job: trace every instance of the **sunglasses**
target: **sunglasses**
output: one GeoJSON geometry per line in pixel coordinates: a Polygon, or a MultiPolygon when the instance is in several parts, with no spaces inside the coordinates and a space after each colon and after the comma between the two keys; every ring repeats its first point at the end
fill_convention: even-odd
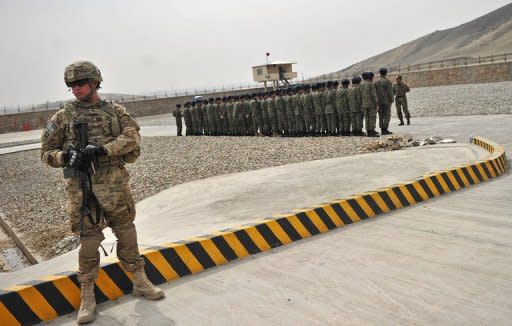
{"type": "Polygon", "coordinates": [[[76,87],[74,86],[82,87],[90,82],[89,81],[88,79],[81,79],[83,80],[79,80],[68,83],[66,83],[67,86],[71,88],[76,87]]]}

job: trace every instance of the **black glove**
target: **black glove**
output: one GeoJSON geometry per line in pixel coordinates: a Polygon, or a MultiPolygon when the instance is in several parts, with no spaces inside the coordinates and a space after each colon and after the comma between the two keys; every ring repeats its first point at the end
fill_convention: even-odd
{"type": "Polygon", "coordinates": [[[66,166],[71,167],[76,167],[81,166],[83,159],[83,157],[81,153],[73,149],[68,151],[64,151],[63,156],[64,162],[66,166]]]}
{"type": "Polygon", "coordinates": [[[83,153],[84,153],[84,155],[90,158],[92,158],[97,156],[106,155],[107,153],[103,146],[95,144],[90,144],[86,146],[83,153]]]}

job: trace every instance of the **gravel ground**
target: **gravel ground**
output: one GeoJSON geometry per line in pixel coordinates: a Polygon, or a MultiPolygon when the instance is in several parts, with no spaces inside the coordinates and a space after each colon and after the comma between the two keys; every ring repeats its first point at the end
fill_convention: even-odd
{"type": "MultiPolygon", "coordinates": [[[[434,116],[452,116],[475,115],[504,114],[512,114],[512,81],[496,83],[457,85],[416,88],[412,88],[408,96],[409,109],[412,117],[419,116],[431,117],[434,116]]],[[[396,109],[393,107],[393,115],[396,115],[396,109]]]]}
{"type": "MultiPolygon", "coordinates": [[[[288,138],[242,137],[144,137],[142,143],[142,155],[136,163],[128,166],[130,173],[135,200],[139,201],[155,194],[173,185],[218,175],[251,170],[291,163],[352,155],[366,152],[388,150],[369,145],[376,143],[375,139],[362,137],[288,138]]],[[[40,163],[39,150],[33,150],[0,156],[0,166],[4,167],[0,180],[0,206],[7,219],[24,242],[36,255],[44,259],[52,257],[74,248],[77,244],[70,235],[64,201],[64,182],[61,169],[53,169],[40,163]]]]}
{"type": "MultiPolygon", "coordinates": [[[[357,137],[345,138],[290,138],[234,137],[144,137],[142,147],[142,155],[136,163],[128,166],[131,175],[135,199],[139,201],[157,193],[173,185],[217,175],[244,171],[297,162],[345,156],[370,151],[368,145],[376,140],[357,137]]],[[[64,182],[61,169],[53,169],[42,165],[39,159],[39,151],[33,150],[0,156],[0,166],[2,170],[0,177],[0,208],[22,239],[35,254],[43,258],[48,258],[69,250],[78,245],[70,234],[64,207],[64,182]]],[[[459,85],[435,87],[413,88],[408,97],[411,116],[444,116],[512,114],[512,82],[501,83],[459,85]]],[[[174,125],[174,120],[170,114],[155,116],[137,118],[140,126],[165,126],[174,125]]],[[[6,141],[11,141],[12,135],[7,134],[0,137],[10,137],[6,141]]]]}

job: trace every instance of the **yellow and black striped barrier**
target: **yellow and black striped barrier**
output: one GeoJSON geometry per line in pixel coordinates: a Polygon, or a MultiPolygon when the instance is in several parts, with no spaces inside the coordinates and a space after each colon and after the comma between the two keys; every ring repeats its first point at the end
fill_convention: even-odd
{"type": "MultiPolygon", "coordinates": [[[[507,172],[508,166],[504,149],[495,143],[480,137],[475,137],[471,142],[488,150],[491,154],[486,159],[429,174],[411,181],[363,193],[321,204],[315,207],[302,209],[256,221],[239,227],[226,229],[187,240],[168,243],[157,247],[145,249],[142,253],[146,263],[146,272],[153,283],[160,284],[241,258],[277,247],[388,212],[483,182],[507,172]]],[[[0,290],[0,325],[30,325],[49,320],[77,310],[80,304],[80,289],[75,272],[68,272],[60,274],[48,276],[29,283],[23,284],[0,290]]],[[[124,271],[117,259],[102,264],[95,288],[95,295],[98,303],[115,299],[132,292],[131,274],[124,271]]]]}

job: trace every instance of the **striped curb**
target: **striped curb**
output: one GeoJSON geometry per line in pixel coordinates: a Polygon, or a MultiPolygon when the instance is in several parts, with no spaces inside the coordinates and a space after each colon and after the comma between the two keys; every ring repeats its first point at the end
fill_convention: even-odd
{"type": "MultiPolygon", "coordinates": [[[[408,206],[492,179],[506,172],[509,168],[503,147],[481,137],[474,137],[471,142],[491,152],[486,159],[429,174],[410,181],[324,203],[313,207],[295,210],[291,212],[259,220],[240,226],[185,240],[168,243],[141,251],[149,279],[155,284],[167,282],[264,251],[366,219],[397,209],[408,206]]],[[[78,309],[80,304],[80,287],[75,272],[66,272],[0,290],[0,325],[30,325],[49,320],[72,312],[78,309]]],[[[132,292],[131,274],[124,271],[118,260],[106,258],[101,266],[98,279],[95,285],[95,294],[97,303],[113,300],[132,292]]]]}

